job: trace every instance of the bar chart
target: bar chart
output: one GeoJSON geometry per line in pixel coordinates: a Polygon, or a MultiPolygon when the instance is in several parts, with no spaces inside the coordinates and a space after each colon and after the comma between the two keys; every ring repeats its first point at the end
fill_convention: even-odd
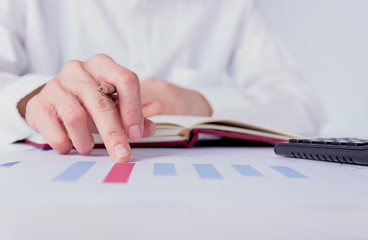
{"type": "Polygon", "coordinates": [[[55,230],[48,225],[60,219],[71,226],[77,226],[88,221],[88,230],[105,226],[112,226],[109,230],[114,231],[126,225],[134,236],[150,227],[161,230],[170,229],[178,236],[191,229],[202,228],[205,222],[209,227],[203,232],[209,232],[219,229],[224,231],[220,239],[230,239],[231,228],[236,225],[242,233],[247,225],[249,232],[253,230],[252,223],[260,222],[260,231],[264,231],[264,224],[267,220],[272,229],[282,218],[286,221],[285,230],[300,225],[301,216],[307,216],[303,223],[308,229],[311,222],[320,221],[319,226],[329,222],[335,228],[338,217],[343,216],[342,220],[357,218],[356,223],[364,223],[367,211],[368,193],[364,184],[368,179],[368,167],[279,157],[275,155],[272,148],[194,148],[188,149],[166,148],[142,148],[132,149],[132,157],[129,163],[113,163],[105,149],[96,149],[88,156],[83,156],[74,151],[66,155],[60,155],[52,150],[42,151],[21,144],[0,150],[0,195],[1,217],[3,229],[18,233],[18,225],[29,226],[28,234],[41,221],[47,229],[55,230]],[[185,226],[184,232],[178,232],[175,226],[185,226]],[[326,220],[326,213],[338,213],[326,220]],[[49,216],[55,216],[51,221],[49,216]]]}
{"type": "MultiPolygon", "coordinates": [[[[60,172],[52,181],[57,182],[77,182],[97,163],[92,161],[76,161],[68,167],[60,172]]],[[[134,169],[135,163],[115,163],[107,174],[102,183],[116,183],[127,184],[130,176],[134,169]]],[[[219,171],[213,164],[193,163],[192,168],[193,172],[195,172],[199,179],[208,180],[226,180],[219,171]]],[[[173,177],[177,176],[177,172],[175,163],[158,163],[149,164],[152,169],[152,176],[169,177],[173,177]]],[[[234,164],[230,165],[236,172],[238,174],[245,177],[267,177],[251,165],[234,164]]],[[[287,166],[278,166],[270,166],[268,167],[286,178],[308,178],[308,177],[297,171],[287,166]]],[[[23,164],[20,162],[8,162],[0,165],[1,168],[9,168],[18,164],[23,164]]]]}

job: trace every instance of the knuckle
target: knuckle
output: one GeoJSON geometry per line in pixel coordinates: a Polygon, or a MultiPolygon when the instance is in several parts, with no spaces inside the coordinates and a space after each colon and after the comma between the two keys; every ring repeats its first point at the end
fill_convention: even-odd
{"type": "Polygon", "coordinates": [[[120,140],[123,135],[123,132],[120,130],[108,130],[105,134],[106,139],[110,139],[107,141],[112,142],[116,142],[120,140]]]}
{"type": "Polygon", "coordinates": [[[73,59],[75,60],[70,60],[67,62],[65,64],[63,68],[67,70],[73,70],[73,71],[77,69],[83,68],[83,63],[81,61],[77,60],[73,59]]]}
{"type": "Polygon", "coordinates": [[[141,119],[141,116],[143,116],[142,111],[141,109],[133,108],[135,109],[131,109],[125,112],[124,113],[124,119],[131,119],[135,120],[137,119],[141,119]]]}
{"type": "Polygon", "coordinates": [[[135,73],[131,71],[125,71],[123,70],[119,72],[118,81],[123,84],[129,86],[138,86],[139,84],[139,79],[136,73],[135,73]]]}
{"type": "Polygon", "coordinates": [[[46,83],[45,87],[42,89],[44,90],[48,91],[47,90],[56,88],[60,86],[60,82],[59,84],[60,78],[56,77],[46,83]]]}
{"type": "Polygon", "coordinates": [[[44,105],[40,106],[42,107],[41,111],[45,113],[47,117],[55,119],[58,119],[59,116],[55,106],[50,104],[48,105],[44,105]]]}
{"type": "MultiPolygon", "coordinates": [[[[59,85],[59,87],[63,87],[64,89],[73,88],[77,83],[81,81],[85,81],[89,79],[88,75],[86,73],[85,68],[83,62],[82,62],[78,60],[69,60],[63,67],[58,75],[51,81],[49,81],[59,85]]],[[[58,86],[53,85],[56,87],[58,86]]]]}
{"type": "Polygon", "coordinates": [[[116,108],[116,104],[110,99],[105,97],[101,97],[97,99],[94,104],[94,108],[98,111],[102,111],[101,112],[114,110],[116,108]]]}
{"type": "Polygon", "coordinates": [[[88,61],[113,61],[113,59],[106,54],[100,53],[98,54],[97,54],[91,57],[88,61]]]}
{"type": "Polygon", "coordinates": [[[66,107],[61,114],[62,115],[61,117],[64,124],[70,126],[75,126],[86,120],[86,116],[84,111],[82,111],[78,108],[73,106],[68,106],[70,107],[66,107]]]}
{"type": "Polygon", "coordinates": [[[53,105],[49,104],[47,104],[37,95],[36,95],[29,100],[26,107],[25,118],[29,126],[30,126],[35,129],[37,129],[43,126],[38,126],[41,124],[37,124],[41,118],[45,116],[48,117],[53,117],[54,109],[53,105]]]}
{"type": "Polygon", "coordinates": [[[69,86],[69,87],[74,86],[79,83],[82,82],[88,82],[90,81],[90,77],[85,68],[84,63],[78,60],[69,60],[64,66],[61,71],[59,75],[55,78],[56,82],[62,85],[69,86]],[[65,83],[61,84],[61,82],[66,82],[66,85],[65,83]]]}

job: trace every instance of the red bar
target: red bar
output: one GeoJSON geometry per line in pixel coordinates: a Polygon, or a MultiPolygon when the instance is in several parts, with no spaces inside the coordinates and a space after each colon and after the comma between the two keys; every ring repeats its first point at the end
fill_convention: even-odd
{"type": "Polygon", "coordinates": [[[127,183],[131,173],[134,166],[134,163],[116,163],[112,168],[109,173],[106,177],[103,182],[106,183],[127,183]]]}

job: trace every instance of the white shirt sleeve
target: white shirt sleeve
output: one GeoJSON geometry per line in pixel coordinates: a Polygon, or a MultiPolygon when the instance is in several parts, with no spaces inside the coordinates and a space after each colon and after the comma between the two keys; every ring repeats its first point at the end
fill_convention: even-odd
{"type": "Polygon", "coordinates": [[[323,120],[323,114],[316,98],[306,86],[296,66],[291,60],[282,44],[271,34],[262,16],[255,5],[253,9],[244,16],[244,21],[240,24],[238,41],[234,47],[231,63],[229,65],[229,76],[227,80],[224,80],[222,86],[196,86],[195,89],[199,91],[209,102],[213,108],[213,117],[221,117],[236,118],[257,123],[262,124],[282,130],[311,136],[317,134],[323,120]]]}
{"type": "Polygon", "coordinates": [[[93,1],[60,1],[56,2],[20,0],[0,0],[0,142],[9,143],[23,139],[33,132],[18,113],[16,106],[19,100],[51,79],[65,62],[71,59],[87,59],[97,53],[105,53],[114,57],[117,62],[137,72],[141,76],[161,78],[178,85],[199,91],[210,103],[214,110],[213,117],[234,118],[266,125],[282,130],[302,134],[315,134],[320,126],[322,117],[318,102],[311,92],[305,86],[297,69],[282,46],[271,34],[253,1],[194,1],[172,1],[170,9],[163,14],[158,4],[148,4],[145,9],[139,2],[117,2],[103,1],[106,11],[100,12],[101,4],[93,1]],[[88,4],[85,18],[80,18],[80,13],[74,10],[88,4]],[[94,31],[99,31],[104,38],[89,38],[94,31]],[[124,6],[125,14],[116,14],[116,10],[124,6]],[[169,44],[161,44],[166,39],[161,36],[171,36],[169,44]],[[139,70],[139,62],[146,62],[144,70],[139,70]],[[87,18],[95,19],[96,25],[86,21],[87,18]],[[182,14],[178,21],[169,22],[178,15],[182,14]],[[111,26],[120,26],[120,28],[105,28],[111,26]],[[171,9],[180,9],[177,13],[171,9]]]}
{"type": "Polygon", "coordinates": [[[16,107],[19,100],[48,81],[52,77],[38,74],[33,74],[21,75],[26,71],[28,62],[26,51],[23,46],[24,40],[22,37],[22,11],[25,6],[16,1],[4,1],[0,2],[0,89],[0,110],[1,114],[0,121],[0,144],[5,144],[14,142],[23,139],[32,133],[33,129],[28,126],[25,121],[20,115],[16,107]]]}

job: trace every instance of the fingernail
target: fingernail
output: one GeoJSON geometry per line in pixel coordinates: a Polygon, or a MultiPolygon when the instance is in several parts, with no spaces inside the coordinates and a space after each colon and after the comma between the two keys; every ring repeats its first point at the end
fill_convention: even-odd
{"type": "Polygon", "coordinates": [[[120,158],[123,158],[129,155],[129,154],[128,150],[121,144],[119,144],[115,146],[114,149],[114,153],[116,158],[120,160],[120,158]]]}
{"type": "Polygon", "coordinates": [[[129,136],[130,140],[134,141],[138,140],[142,137],[142,133],[141,129],[139,125],[134,125],[129,128],[129,136]]]}

